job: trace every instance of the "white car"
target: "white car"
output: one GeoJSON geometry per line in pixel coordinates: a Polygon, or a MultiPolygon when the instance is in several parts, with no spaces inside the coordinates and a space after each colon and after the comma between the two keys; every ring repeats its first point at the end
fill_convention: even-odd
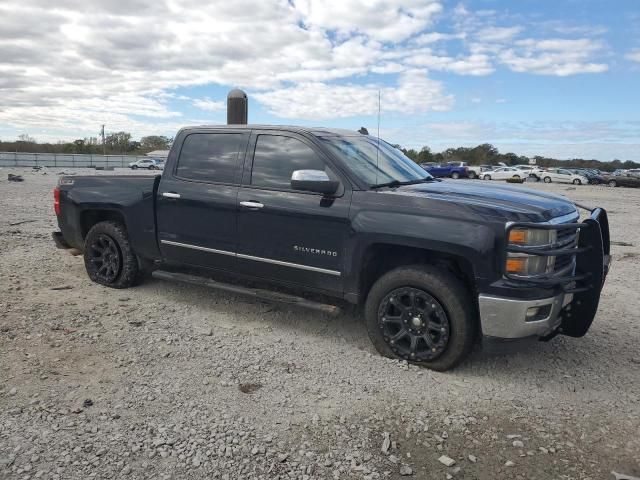
{"type": "Polygon", "coordinates": [[[134,170],[141,168],[144,169],[155,170],[159,170],[163,168],[156,160],[152,159],[141,159],[134,162],[129,163],[129,167],[134,170]]]}
{"type": "Polygon", "coordinates": [[[467,167],[469,176],[469,178],[473,179],[478,178],[482,178],[482,174],[483,172],[492,170],[496,167],[486,165],[482,165],[478,166],[476,165],[474,166],[469,166],[467,167]]]}
{"type": "Polygon", "coordinates": [[[481,173],[482,177],[481,178],[485,180],[505,180],[511,178],[526,178],[528,174],[516,168],[510,167],[501,167],[493,170],[487,171],[481,173]]]}
{"type": "Polygon", "coordinates": [[[541,179],[543,174],[545,170],[544,169],[534,165],[516,165],[515,167],[528,175],[526,176],[534,177],[539,180],[541,179]]]}
{"type": "Polygon", "coordinates": [[[546,183],[558,182],[559,183],[572,183],[578,185],[584,184],[586,185],[589,183],[587,178],[582,175],[576,174],[568,170],[559,168],[553,168],[555,169],[550,169],[542,173],[542,180],[546,183]]]}

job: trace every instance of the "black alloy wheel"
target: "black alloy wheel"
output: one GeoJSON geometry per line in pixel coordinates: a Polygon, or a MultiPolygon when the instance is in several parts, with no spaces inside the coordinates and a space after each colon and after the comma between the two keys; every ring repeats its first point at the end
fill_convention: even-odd
{"type": "Polygon", "coordinates": [[[442,354],[446,349],[448,343],[450,331],[450,325],[448,317],[441,304],[432,296],[420,289],[412,287],[404,287],[393,290],[382,299],[378,313],[378,324],[384,339],[391,349],[398,357],[411,361],[421,362],[433,360],[442,354]]]}
{"type": "Polygon", "coordinates": [[[98,234],[89,246],[88,255],[94,274],[98,279],[107,284],[113,283],[117,279],[122,267],[122,253],[113,239],[109,236],[105,234],[98,234]]]}

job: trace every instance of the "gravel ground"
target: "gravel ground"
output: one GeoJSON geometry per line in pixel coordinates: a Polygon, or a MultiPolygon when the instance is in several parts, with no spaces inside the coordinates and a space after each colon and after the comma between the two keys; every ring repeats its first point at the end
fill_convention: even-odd
{"type": "Polygon", "coordinates": [[[81,258],[56,249],[49,236],[56,227],[51,195],[58,171],[32,173],[27,169],[0,169],[0,478],[108,479],[119,478],[315,479],[350,478],[604,479],[613,478],[612,471],[640,477],[640,307],[638,284],[640,261],[640,189],[537,184],[532,187],[557,192],[583,203],[609,209],[615,262],[604,290],[599,313],[588,335],[581,339],[559,337],[548,343],[535,343],[516,353],[490,356],[479,351],[452,373],[436,373],[377,356],[358,317],[346,314],[335,318],[197,287],[152,280],[137,288],[117,291],[89,282],[81,258]],[[24,174],[24,183],[7,182],[7,173],[24,174]]]}

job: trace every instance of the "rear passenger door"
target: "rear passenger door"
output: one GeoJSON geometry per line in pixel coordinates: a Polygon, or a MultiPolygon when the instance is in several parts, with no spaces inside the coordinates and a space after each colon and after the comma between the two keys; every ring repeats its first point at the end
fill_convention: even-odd
{"type": "Polygon", "coordinates": [[[248,130],[220,130],[189,131],[183,138],[175,139],[182,143],[178,155],[163,173],[158,192],[157,203],[157,224],[160,247],[164,259],[171,262],[223,269],[234,269],[236,264],[235,254],[237,246],[236,201],[242,173],[241,167],[249,135],[248,130]]]}
{"type": "Polygon", "coordinates": [[[245,163],[242,185],[238,195],[238,270],[254,276],[307,286],[331,292],[342,292],[345,261],[345,246],[350,227],[348,214],[351,200],[351,189],[345,179],[339,176],[317,146],[301,135],[276,131],[253,131],[245,163]],[[334,180],[340,181],[341,185],[335,196],[328,198],[320,194],[291,190],[291,176],[294,170],[323,170],[334,180]]]}

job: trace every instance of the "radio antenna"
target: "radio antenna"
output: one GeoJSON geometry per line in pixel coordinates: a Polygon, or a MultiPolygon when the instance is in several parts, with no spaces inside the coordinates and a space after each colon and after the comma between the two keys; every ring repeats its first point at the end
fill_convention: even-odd
{"type": "Polygon", "coordinates": [[[380,138],[380,131],[381,97],[381,92],[382,91],[378,90],[378,101],[377,124],[377,137],[376,160],[376,184],[378,183],[379,161],[380,138]]]}

